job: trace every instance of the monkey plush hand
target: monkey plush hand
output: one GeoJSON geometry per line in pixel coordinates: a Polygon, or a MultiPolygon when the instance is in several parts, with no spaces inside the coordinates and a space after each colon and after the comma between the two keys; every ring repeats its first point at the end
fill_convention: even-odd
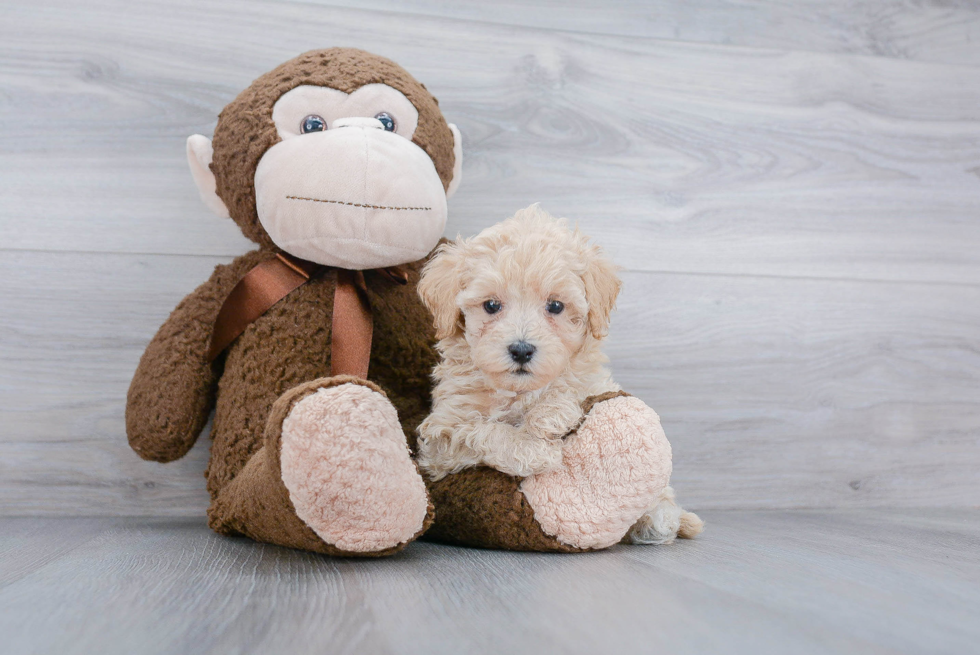
{"type": "Polygon", "coordinates": [[[446,223],[446,199],[459,183],[462,157],[459,133],[443,117],[433,95],[395,63],[359,50],[329,49],[306,53],[263,75],[221,112],[212,142],[200,134],[188,138],[187,148],[192,174],[205,203],[218,215],[230,217],[259,248],[222,267],[178,305],[145,350],[128,393],[126,423],[130,445],[142,458],[164,462],[180,458],[191,448],[214,408],[211,455],[206,474],[210,496],[209,525],[218,532],[329,554],[380,555],[395,552],[421,534],[432,521],[433,511],[425,485],[411,457],[409,439],[430,408],[430,373],[436,361],[432,318],[415,294],[420,268],[440,239],[446,223]]]}

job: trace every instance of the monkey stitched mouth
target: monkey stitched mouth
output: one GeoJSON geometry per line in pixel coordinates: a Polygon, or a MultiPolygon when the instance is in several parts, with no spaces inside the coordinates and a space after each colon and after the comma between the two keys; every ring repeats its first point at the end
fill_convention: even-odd
{"type": "Polygon", "coordinates": [[[336,200],[322,199],[294,196],[286,196],[287,199],[324,203],[343,205],[369,209],[417,211],[427,211],[433,209],[430,207],[386,206],[382,206],[363,203],[356,203],[336,200]]]}

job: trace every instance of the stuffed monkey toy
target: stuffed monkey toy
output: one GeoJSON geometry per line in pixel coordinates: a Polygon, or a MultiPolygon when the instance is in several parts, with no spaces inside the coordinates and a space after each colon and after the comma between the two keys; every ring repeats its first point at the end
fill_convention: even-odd
{"type": "Polygon", "coordinates": [[[179,304],[146,348],[130,387],[125,418],[130,446],[143,458],[167,463],[183,456],[193,445],[213,408],[212,445],[206,476],[210,496],[209,525],[221,534],[243,534],[256,540],[335,555],[385,555],[399,550],[427,529],[434,515],[427,491],[411,457],[407,439],[429,411],[432,367],[434,363],[432,318],[415,294],[421,265],[443,236],[447,213],[446,199],[459,183],[462,157],[459,132],[445,120],[434,97],[406,71],[389,60],[358,50],[336,48],[305,53],[258,78],[220,113],[213,140],[196,134],[187,140],[189,165],[203,200],[216,214],[230,217],[259,248],[215,269],[214,275],[179,304]]]}
{"type": "MultiPolygon", "coordinates": [[[[210,495],[209,526],[220,533],[331,555],[380,556],[396,553],[436,524],[431,536],[448,542],[523,550],[568,551],[607,546],[542,526],[542,516],[524,494],[521,481],[487,468],[467,470],[430,485],[419,473],[412,454],[418,426],[430,410],[433,365],[437,364],[433,319],[416,294],[421,268],[441,240],[447,217],[446,199],[459,184],[462,158],[460,132],[445,120],[434,97],[397,63],[359,50],[334,48],[305,53],[258,78],[220,113],[213,140],[197,134],[186,142],[191,171],[204,203],[218,215],[231,218],[259,248],[215,269],[213,275],[178,305],[145,349],[129,389],[125,418],[129,443],[139,457],[164,463],[188,453],[214,410],[210,459],[205,474],[210,495]]],[[[544,500],[548,527],[556,516],[582,519],[574,494],[544,500]]]]}

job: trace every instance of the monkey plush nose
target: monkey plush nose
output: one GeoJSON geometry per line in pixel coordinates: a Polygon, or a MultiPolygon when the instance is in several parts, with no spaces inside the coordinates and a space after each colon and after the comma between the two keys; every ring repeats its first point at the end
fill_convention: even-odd
{"type": "Polygon", "coordinates": [[[535,351],[535,347],[526,341],[521,341],[510,344],[509,348],[507,347],[513,361],[521,365],[528,363],[532,358],[535,351]]]}
{"type": "Polygon", "coordinates": [[[366,117],[348,117],[336,119],[333,123],[332,127],[336,129],[342,127],[360,127],[367,128],[384,129],[384,126],[381,121],[376,118],[366,117]]]}

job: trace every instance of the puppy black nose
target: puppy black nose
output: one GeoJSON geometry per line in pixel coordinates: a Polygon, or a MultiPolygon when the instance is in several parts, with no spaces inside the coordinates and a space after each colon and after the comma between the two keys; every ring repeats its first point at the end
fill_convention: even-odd
{"type": "Polygon", "coordinates": [[[535,351],[535,347],[526,341],[520,341],[510,344],[508,349],[512,359],[519,364],[525,364],[531,360],[535,351]]]}

